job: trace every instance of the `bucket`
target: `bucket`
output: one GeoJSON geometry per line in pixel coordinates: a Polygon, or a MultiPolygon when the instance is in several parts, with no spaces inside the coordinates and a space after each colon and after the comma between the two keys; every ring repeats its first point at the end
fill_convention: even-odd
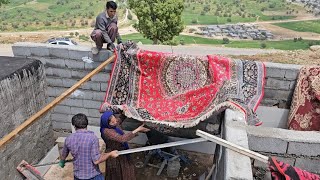
{"type": "Polygon", "coordinates": [[[169,161],[167,167],[167,173],[168,177],[172,177],[173,178],[178,177],[180,168],[181,167],[180,164],[179,160],[175,160],[173,161],[169,161]]]}

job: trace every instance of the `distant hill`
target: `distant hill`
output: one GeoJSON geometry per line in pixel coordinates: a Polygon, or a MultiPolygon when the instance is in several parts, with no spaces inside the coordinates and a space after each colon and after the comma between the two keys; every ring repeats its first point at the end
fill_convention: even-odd
{"type": "MultiPolygon", "coordinates": [[[[87,1],[75,0],[10,0],[10,4],[0,7],[0,31],[12,31],[16,30],[21,31],[32,31],[48,29],[53,29],[57,30],[61,29],[80,28],[93,26],[96,15],[100,12],[104,10],[106,1],[104,0],[87,1]]],[[[253,22],[257,20],[262,21],[285,19],[295,18],[298,12],[303,10],[304,8],[283,0],[185,0],[185,9],[182,17],[186,25],[199,24],[219,24],[243,22],[253,22]]],[[[117,2],[119,6],[118,13],[120,19],[124,17],[126,6],[126,0],[118,0],[117,2]]]]}

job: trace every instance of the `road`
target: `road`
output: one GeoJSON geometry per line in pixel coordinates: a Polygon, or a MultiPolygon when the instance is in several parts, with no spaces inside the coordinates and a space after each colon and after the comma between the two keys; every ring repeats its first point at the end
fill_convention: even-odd
{"type": "MultiPolygon", "coordinates": [[[[138,46],[142,49],[154,51],[158,51],[172,53],[178,54],[199,55],[217,54],[226,55],[249,55],[262,54],[269,53],[282,52],[279,50],[274,50],[252,49],[247,49],[229,48],[219,47],[200,45],[180,46],[176,46],[154,45],[140,45],[138,46]]],[[[12,49],[12,44],[0,44],[0,56],[13,56],[12,49]]],[[[88,46],[92,46],[91,45],[90,43],[85,43],[80,45],[88,46]]]]}

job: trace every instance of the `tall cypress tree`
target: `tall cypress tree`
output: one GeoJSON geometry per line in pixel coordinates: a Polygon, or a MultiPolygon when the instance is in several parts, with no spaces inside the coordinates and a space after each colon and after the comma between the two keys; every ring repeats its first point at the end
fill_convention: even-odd
{"type": "Polygon", "coordinates": [[[138,17],[138,22],[133,26],[147,38],[153,41],[153,44],[158,44],[159,40],[161,42],[172,40],[174,36],[177,36],[184,28],[183,23],[181,19],[181,15],[184,7],[183,4],[183,0],[129,0],[129,5],[130,7],[138,17]]]}

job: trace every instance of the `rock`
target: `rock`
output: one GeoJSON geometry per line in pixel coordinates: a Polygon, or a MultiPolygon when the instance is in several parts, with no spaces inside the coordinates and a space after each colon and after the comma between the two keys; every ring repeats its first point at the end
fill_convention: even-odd
{"type": "Polygon", "coordinates": [[[320,51],[320,45],[313,45],[315,46],[311,46],[310,49],[312,51],[320,51]]]}

